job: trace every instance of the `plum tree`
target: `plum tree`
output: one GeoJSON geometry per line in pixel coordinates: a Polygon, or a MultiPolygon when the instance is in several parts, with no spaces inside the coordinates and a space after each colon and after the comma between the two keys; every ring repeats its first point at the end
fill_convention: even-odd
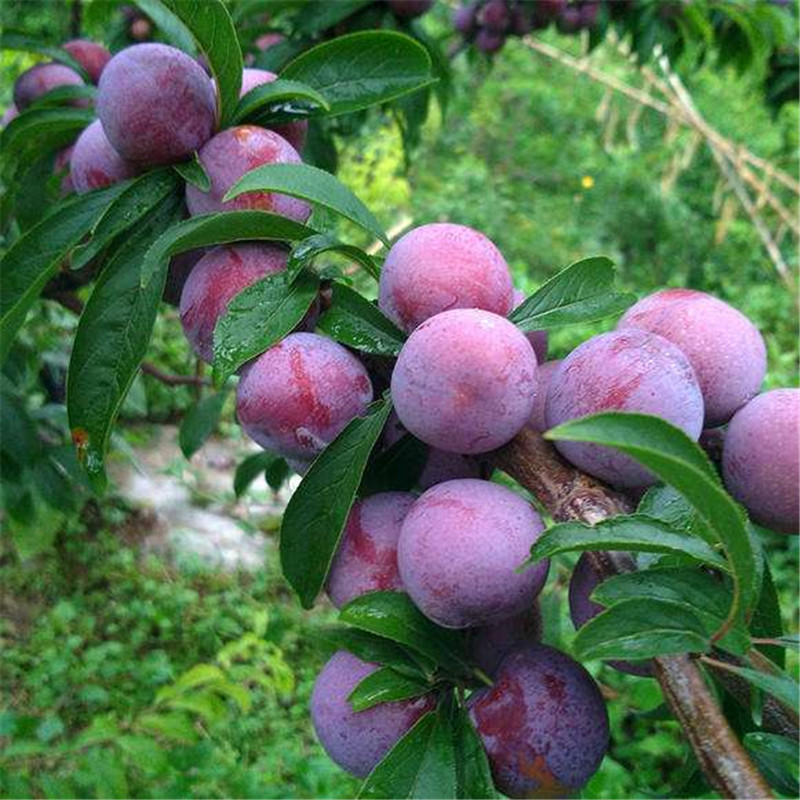
{"type": "MultiPolygon", "coordinates": [[[[449,452],[435,448],[429,447],[426,461],[417,482],[418,486],[422,489],[427,489],[434,485],[450,480],[464,478],[479,478],[483,476],[484,468],[480,461],[475,457],[449,452]]],[[[389,447],[401,439],[407,432],[394,411],[390,415],[385,428],[383,438],[384,446],[389,447]]]]}
{"type": "Polygon", "coordinates": [[[415,330],[402,348],[392,375],[391,390],[395,409],[403,425],[425,443],[446,451],[467,454],[488,452],[508,442],[525,424],[530,417],[537,385],[537,363],[530,343],[516,327],[503,317],[477,309],[457,309],[442,313],[426,321],[415,330]]]}
{"type": "Polygon", "coordinates": [[[350,420],[363,413],[373,397],[372,386],[366,370],[354,355],[337,343],[320,335],[309,333],[293,333],[244,367],[238,388],[237,415],[244,431],[261,446],[291,458],[309,461],[337,436],[350,420]]]}
{"type": "Polygon", "coordinates": [[[216,99],[213,85],[196,61],[178,49],[164,44],[147,43],[134,45],[119,52],[106,64],[100,79],[96,107],[98,116],[113,147],[127,160],[147,165],[167,164],[181,160],[206,143],[212,135],[216,122],[216,99]]]}
{"type": "MultiPolygon", "coordinates": [[[[292,122],[271,125],[270,128],[287,140],[298,152],[302,151],[307,135],[308,123],[305,119],[292,122]]],[[[254,88],[258,86],[274,82],[278,76],[274,73],[264,69],[244,68],[242,74],[241,97],[254,88]]]]}
{"type": "Polygon", "coordinates": [[[333,605],[340,608],[354,598],[371,591],[388,590],[403,590],[397,563],[397,545],[402,523],[416,498],[414,494],[403,492],[386,492],[373,495],[355,503],[351,510],[328,576],[326,591],[333,605]]]}
{"type": "Polygon", "coordinates": [[[485,625],[507,619],[529,609],[544,585],[550,563],[542,562],[522,572],[516,571],[528,556],[531,546],[543,530],[542,520],[530,504],[509,489],[487,481],[464,479],[438,484],[425,492],[412,506],[402,525],[398,547],[398,565],[405,590],[420,610],[433,621],[445,627],[461,628],[485,625]]]}
{"type": "MultiPolygon", "coordinates": [[[[537,361],[540,365],[546,361],[547,357],[549,342],[548,332],[545,330],[530,331],[525,334],[533,349],[536,355],[537,361]]],[[[513,304],[515,309],[525,301],[526,297],[522,291],[514,289],[513,294],[513,304]]]]}
{"type": "Polygon", "coordinates": [[[73,39],[63,44],[63,49],[73,57],[86,71],[92,83],[97,84],[104,68],[111,58],[111,53],[102,45],[86,39],[73,39]]]}
{"type": "Polygon", "coordinates": [[[600,690],[584,667],[556,649],[539,644],[528,644],[513,651],[504,658],[496,674],[494,686],[476,692],[469,700],[470,714],[487,752],[495,784],[500,791],[512,798],[534,797],[549,798],[571,795],[583,787],[599,766],[608,748],[609,738],[608,716],[600,690]]]}
{"type": "Polygon", "coordinates": [[[476,664],[488,675],[493,675],[506,655],[514,649],[525,644],[538,642],[542,632],[542,622],[539,604],[535,601],[531,608],[513,617],[489,625],[468,629],[468,636],[470,653],[476,664]]]}
{"type": "Polygon", "coordinates": [[[345,651],[338,651],[330,659],[317,677],[311,697],[311,718],[318,738],[331,759],[344,769],[357,777],[365,778],[390,749],[412,726],[421,716],[435,708],[436,700],[434,695],[428,694],[420,697],[377,705],[359,712],[354,711],[348,699],[354,688],[366,677],[378,669],[379,665],[365,662],[345,651]]]}
{"type": "MultiPolygon", "coordinates": [[[[14,85],[13,92],[14,105],[19,111],[23,111],[36,100],[54,89],[64,86],[83,86],[84,82],[80,75],[70,67],[55,62],[37,64],[24,72],[18,77],[14,85]]],[[[71,102],[75,105],[86,105],[85,101],[77,99],[71,102]]]]}
{"type": "Polygon", "coordinates": [[[752,323],[740,312],[724,302],[703,292],[686,289],[666,289],[646,297],[629,309],[619,322],[618,328],[639,328],[660,335],[677,345],[685,354],[693,368],[702,391],[705,407],[705,426],[710,428],[727,422],[733,414],[759,392],[766,370],[766,350],[762,336],[752,323]]]}
{"type": "Polygon", "coordinates": [[[136,165],[126,160],[116,151],[108,140],[99,119],[95,121],[85,128],[75,143],[70,159],[70,181],[76,192],[81,194],[117,183],[135,176],[139,170],[136,165]]]}
{"type": "Polygon", "coordinates": [[[505,316],[512,310],[513,291],[508,267],[500,252],[489,239],[477,231],[462,225],[447,223],[435,223],[418,227],[403,235],[390,249],[381,274],[378,300],[380,309],[405,331],[412,331],[425,320],[443,311],[460,308],[479,308],[505,316]]]}
{"type": "Polygon", "coordinates": [[[755,522],[777,531],[797,535],[800,527],[800,501],[797,496],[800,482],[800,455],[797,450],[800,431],[800,389],[780,389],[766,392],[754,398],[735,414],[728,427],[724,441],[722,465],[724,482],[731,494],[744,505],[755,522]]]}
{"type": "Polygon", "coordinates": [[[288,255],[285,249],[276,245],[264,243],[241,243],[215,247],[202,256],[188,275],[180,299],[180,316],[183,330],[195,353],[209,364],[213,361],[213,336],[216,323],[234,297],[246,288],[267,275],[275,274],[285,269],[288,255]]]}
{"type": "MultiPolygon", "coordinates": [[[[678,347],[662,337],[635,327],[595,336],[582,344],[566,357],[550,380],[545,407],[546,424],[550,428],[570,420],[605,411],[629,411],[659,416],[681,429],[696,442],[702,430],[704,411],[702,394],[693,370],[687,358],[678,347]]],[[[629,457],[609,448],[585,443],[558,441],[556,446],[563,456],[579,468],[613,485],[624,487],[646,486],[656,481],[652,474],[629,457]]]]}
{"type": "Polygon", "coordinates": [[[223,203],[223,198],[229,189],[246,173],[255,168],[266,164],[283,163],[296,164],[301,162],[300,156],[292,145],[276,132],[252,125],[243,125],[224,130],[207,142],[199,152],[199,159],[208,174],[211,186],[208,193],[188,183],[186,189],[186,200],[191,216],[224,210],[253,209],[268,211],[299,221],[305,221],[310,216],[311,210],[308,204],[296,198],[269,192],[250,192],[223,203]]]}
{"type": "MultiPolygon", "coordinates": [[[[600,581],[588,556],[584,553],[578,560],[573,571],[570,582],[568,595],[571,619],[576,629],[580,628],[595,616],[603,611],[603,606],[591,600],[590,596],[600,581]]],[[[609,660],[608,664],[618,670],[625,673],[638,676],[647,676],[652,674],[652,668],[648,662],[635,662],[616,660],[609,660]]]]}
{"type": "Polygon", "coordinates": [[[538,384],[532,411],[527,425],[532,429],[538,432],[543,432],[548,429],[545,414],[547,396],[550,384],[561,364],[563,360],[555,360],[545,362],[540,364],[537,370],[537,374],[538,384]]]}

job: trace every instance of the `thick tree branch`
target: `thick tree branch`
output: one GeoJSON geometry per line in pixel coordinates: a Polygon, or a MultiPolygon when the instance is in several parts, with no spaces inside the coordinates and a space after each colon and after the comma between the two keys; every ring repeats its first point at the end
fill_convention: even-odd
{"type": "MultiPolygon", "coordinates": [[[[709,784],[725,797],[740,798],[766,798],[774,796],[727,722],[708,687],[696,662],[687,655],[653,658],[655,673],[666,700],[680,723],[709,784]]],[[[628,513],[633,509],[630,500],[567,464],[538,433],[526,428],[508,444],[489,455],[490,461],[534,494],[556,521],[576,520],[594,524],[616,514],[628,513]]],[[[629,570],[633,562],[623,554],[599,553],[592,555],[593,565],[604,575],[629,570]]]]}

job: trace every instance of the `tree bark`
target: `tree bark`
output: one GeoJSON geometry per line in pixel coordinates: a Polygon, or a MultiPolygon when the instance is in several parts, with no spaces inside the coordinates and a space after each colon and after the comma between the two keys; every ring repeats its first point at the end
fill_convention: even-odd
{"type": "MultiPolygon", "coordinates": [[[[771,798],[773,794],[726,720],[708,687],[697,663],[689,654],[653,659],[655,674],[666,700],[683,729],[709,784],[726,798],[771,798]]],[[[511,476],[532,493],[557,522],[574,520],[595,524],[613,515],[630,513],[634,506],[630,499],[568,465],[541,435],[525,428],[510,443],[488,455],[492,464],[511,476]]],[[[604,576],[631,570],[634,564],[629,555],[617,553],[593,553],[590,557],[595,568],[604,576]]]]}

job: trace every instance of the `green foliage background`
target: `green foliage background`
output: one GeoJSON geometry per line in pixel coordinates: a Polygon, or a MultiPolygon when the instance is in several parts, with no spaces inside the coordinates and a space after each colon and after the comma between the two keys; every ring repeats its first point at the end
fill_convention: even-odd
{"type": "MultiPolygon", "coordinates": [[[[266,569],[253,575],[222,575],[189,563],[176,567],[141,554],[139,545],[151,522],[113,497],[100,505],[92,503],[57,536],[53,550],[21,564],[4,539],[0,569],[0,686],[0,792],[1,796],[91,797],[349,797],[357,784],[329,761],[314,740],[306,708],[314,676],[328,654],[319,632],[335,616],[329,608],[303,612],[281,578],[274,546],[268,548],[266,569]],[[218,664],[226,646],[259,641],[226,676],[248,690],[252,702],[246,709],[229,702],[221,714],[200,717],[202,734],[194,741],[170,741],[160,755],[139,742],[123,748],[113,740],[85,735],[112,723],[129,740],[159,694],[197,664],[218,664]]],[[[798,332],[795,298],[778,280],[751,223],[739,212],[720,237],[717,168],[702,146],[670,189],[660,184],[673,158],[687,146],[688,133],[669,135],[662,117],[645,110],[629,137],[625,123],[635,107],[615,96],[610,102],[619,122],[611,133],[596,118],[605,90],[511,41],[491,69],[482,61],[456,61],[455,95],[445,118],[433,116],[407,169],[399,130],[392,119],[375,115],[357,137],[344,141],[340,176],[389,228],[407,218],[415,224],[445,219],[475,226],[492,238],[506,255],[519,287],[530,291],[557,269],[582,256],[605,253],[618,263],[623,286],[642,295],[664,285],[690,286],[715,293],[748,314],[762,329],[769,347],[768,387],[797,385],[798,332]]],[[[686,753],[675,722],[659,720],[660,693],[654,681],[632,679],[597,663],[589,665],[609,697],[614,744],[604,766],[584,792],[585,797],[619,797],[676,792],[686,753]]],[[[700,109],[717,129],[794,174],[797,170],[798,106],[791,103],[772,119],[758,90],[760,75],[703,68],[686,81],[700,109]]],[[[179,417],[192,400],[191,391],[140,377],[123,413],[122,443],[146,443],[153,424],[179,417]]],[[[24,332],[23,343],[58,370],[63,367],[74,319],[47,303],[24,332]]],[[[798,538],[764,534],[789,632],[798,630],[798,538]]],[[[543,600],[546,640],[568,649],[573,633],[564,604],[572,558],[557,558],[543,600]]],[[[164,308],[149,359],[166,371],[189,373],[194,368],[174,310],[164,308]]],[[[32,32],[63,38],[69,22],[66,5],[8,3],[3,14],[32,32]]],[[[601,326],[560,330],[552,339],[552,355],[558,358],[601,326]]],[[[1,55],[2,103],[6,105],[12,77],[31,62],[28,56],[1,55]]],[[[601,56],[605,67],[631,80],[632,72],[611,52],[601,56]]],[[[47,403],[30,374],[30,405],[41,408],[47,403]]],[[[11,366],[23,375],[34,363],[23,358],[11,366]]],[[[261,523],[275,545],[276,520],[261,523]]],[[[221,434],[237,436],[227,416],[221,434]]],[[[570,49],[576,42],[553,36],[559,46],[570,49]]],[[[797,655],[789,654],[791,672],[798,673],[797,655]]]]}

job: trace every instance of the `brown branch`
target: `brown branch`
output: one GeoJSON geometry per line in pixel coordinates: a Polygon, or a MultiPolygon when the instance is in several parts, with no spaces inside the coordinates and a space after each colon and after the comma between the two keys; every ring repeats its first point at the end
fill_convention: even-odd
{"type": "MultiPolygon", "coordinates": [[[[744,798],[768,798],[774,795],[730,727],[713,697],[696,662],[687,655],[653,658],[655,673],[667,701],[682,727],[709,784],[725,797],[744,798]]],[[[490,461],[533,493],[557,521],[577,520],[595,524],[613,515],[631,512],[631,501],[567,464],[538,433],[525,429],[508,444],[490,454],[490,461]]],[[[593,565],[606,575],[628,570],[633,566],[630,558],[616,553],[593,553],[593,565]]]]}
{"type": "Polygon", "coordinates": [[[195,386],[205,386],[210,385],[210,380],[199,375],[176,375],[163,372],[148,362],[141,363],[141,372],[167,385],[172,386],[186,385],[195,386]]]}

